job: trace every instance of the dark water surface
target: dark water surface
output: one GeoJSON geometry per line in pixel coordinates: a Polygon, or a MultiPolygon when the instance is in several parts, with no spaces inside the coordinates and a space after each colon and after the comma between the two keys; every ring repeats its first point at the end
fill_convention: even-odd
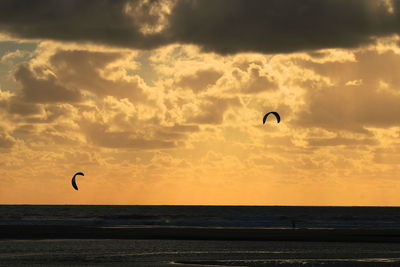
{"type": "Polygon", "coordinates": [[[46,206],[32,205],[0,205],[0,225],[10,224],[91,225],[135,225],[184,226],[191,226],[244,227],[292,227],[294,222],[297,228],[332,228],[349,229],[353,228],[372,229],[400,229],[400,207],[320,207],[298,206],[124,206],[66,205],[50,205],[46,206]]]}

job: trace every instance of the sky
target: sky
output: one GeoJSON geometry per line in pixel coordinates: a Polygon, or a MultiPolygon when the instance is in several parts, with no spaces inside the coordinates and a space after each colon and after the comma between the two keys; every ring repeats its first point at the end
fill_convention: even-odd
{"type": "Polygon", "coordinates": [[[207,205],[360,205],[399,206],[400,199],[400,0],[97,0],[91,1],[69,0],[1,0],[0,5],[0,204],[110,204],[207,205]],[[263,126],[262,118],[268,111],[277,111],[281,117],[279,125],[271,116],[263,126]],[[80,171],[86,175],[77,177],[78,191],[72,189],[71,180],[73,174],[80,171]]]}

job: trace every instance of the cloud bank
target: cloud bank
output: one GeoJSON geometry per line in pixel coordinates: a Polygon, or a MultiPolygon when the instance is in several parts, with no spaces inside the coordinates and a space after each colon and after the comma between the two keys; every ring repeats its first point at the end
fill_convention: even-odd
{"type": "Polygon", "coordinates": [[[174,43],[199,45],[203,50],[226,54],[241,52],[284,53],[325,48],[350,48],[374,42],[379,37],[400,33],[400,0],[327,0],[323,1],[315,0],[195,0],[114,0],[95,1],[61,0],[20,1],[6,0],[0,2],[0,31],[22,38],[32,38],[79,42],[89,42],[115,46],[142,49],[150,49],[174,43]]]}

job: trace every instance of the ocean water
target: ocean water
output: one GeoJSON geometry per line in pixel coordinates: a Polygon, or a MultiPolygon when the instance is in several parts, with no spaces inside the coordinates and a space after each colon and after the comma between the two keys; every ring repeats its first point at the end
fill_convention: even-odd
{"type": "Polygon", "coordinates": [[[0,225],[14,224],[25,225],[33,224],[40,225],[80,225],[119,226],[123,225],[146,226],[175,226],[228,227],[254,227],[277,228],[292,228],[294,223],[297,228],[329,228],[352,229],[358,228],[367,229],[400,229],[400,207],[321,207],[299,206],[120,206],[106,205],[102,206],[92,205],[0,205],[0,225]]]}
{"type": "MultiPolygon", "coordinates": [[[[203,240],[160,240],[78,239],[8,240],[0,239],[0,266],[154,266],[188,266],[277,266],[284,267],[303,266],[307,267],[330,266],[400,266],[400,243],[299,242],[285,241],[225,241],[203,240]]],[[[0,205],[0,225],[68,225],[113,226],[181,226],[292,228],[294,222],[297,228],[381,229],[400,229],[400,208],[394,207],[308,207],[236,206],[74,206],[0,205]]]]}

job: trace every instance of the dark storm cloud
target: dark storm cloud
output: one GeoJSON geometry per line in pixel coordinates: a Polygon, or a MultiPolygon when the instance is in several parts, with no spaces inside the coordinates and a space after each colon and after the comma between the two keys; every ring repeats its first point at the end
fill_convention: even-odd
{"type": "Polygon", "coordinates": [[[173,43],[196,44],[206,50],[221,53],[234,53],[244,51],[254,51],[272,53],[339,47],[353,47],[372,42],[374,38],[400,32],[399,12],[400,2],[396,0],[389,1],[369,0],[206,0],[152,0],[148,1],[110,0],[87,1],[73,0],[42,0],[38,1],[22,0],[2,0],[0,4],[0,30],[18,36],[28,38],[42,38],[71,41],[86,41],[128,47],[148,49],[173,43]],[[153,11],[168,2],[173,5],[170,13],[153,11]],[[150,28],[154,30],[149,32],[143,31],[150,28]]]}
{"type": "Polygon", "coordinates": [[[0,29],[4,31],[20,37],[29,38],[39,38],[72,41],[87,41],[112,45],[143,47],[153,42],[156,44],[153,37],[144,38],[133,23],[132,17],[124,12],[127,3],[132,1],[120,0],[98,0],[92,1],[70,0],[42,0],[36,1],[24,0],[20,1],[6,0],[0,1],[0,29]]]}
{"type": "Polygon", "coordinates": [[[184,43],[191,43],[201,45],[207,50],[216,51],[222,53],[228,53],[244,51],[281,52],[290,52],[298,50],[305,50],[332,47],[350,47],[369,42],[374,35],[383,35],[394,31],[396,23],[393,16],[389,14],[383,5],[378,5],[376,0],[327,0],[323,1],[315,0],[259,0],[253,1],[235,0],[202,1],[179,1],[171,19],[170,33],[174,39],[184,43]]]}

